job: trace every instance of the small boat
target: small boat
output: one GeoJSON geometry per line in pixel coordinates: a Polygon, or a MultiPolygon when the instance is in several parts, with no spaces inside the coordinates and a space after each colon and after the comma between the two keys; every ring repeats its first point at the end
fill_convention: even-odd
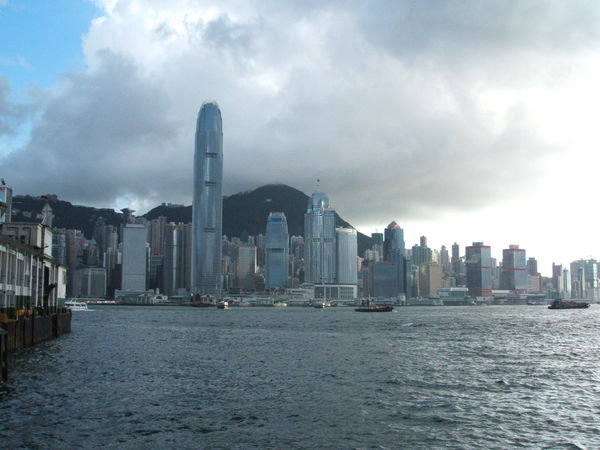
{"type": "Polygon", "coordinates": [[[74,300],[69,300],[64,303],[65,307],[71,311],[85,311],[89,310],[88,307],[87,303],[83,302],[79,302],[74,300]]]}
{"type": "Polygon", "coordinates": [[[362,306],[354,309],[357,312],[390,312],[394,310],[393,306],[387,305],[365,305],[367,306],[362,306]]]}
{"type": "Polygon", "coordinates": [[[556,299],[558,300],[554,300],[550,306],[548,306],[548,309],[578,309],[587,308],[591,305],[588,302],[568,300],[556,299]]]}
{"type": "Polygon", "coordinates": [[[209,296],[204,296],[197,294],[192,298],[191,302],[191,306],[196,307],[212,307],[216,306],[216,304],[213,299],[209,296]]]}
{"type": "Polygon", "coordinates": [[[226,301],[220,301],[222,302],[218,302],[217,305],[216,305],[218,309],[229,309],[229,303],[226,301]]]}
{"type": "Polygon", "coordinates": [[[313,304],[313,307],[319,309],[328,308],[326,307],[331,307],[331,303],[327,301],[320,301],[322,302],[317,302],[313,304]]]}

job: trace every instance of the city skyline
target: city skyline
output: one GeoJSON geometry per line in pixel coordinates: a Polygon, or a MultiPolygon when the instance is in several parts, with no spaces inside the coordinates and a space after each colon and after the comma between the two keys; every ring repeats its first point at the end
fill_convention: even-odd
{"type": "MultiPolygon", "coordinates": [[[[225,235],[216,243],[222,252],[219,266],[223,271],[215,276],[202,268],[215,266],[211,259],[218,251],[199,251],[209,257],[207,262],[197,257],[192,264],[193,241],[203,243],[202,232],[199,240],[192,238],[193,223],[175,222],[163,215],[154,218],[136,217],[124,209],[116,227],[97,215],[93,227],[93,238],[86,237],[79,229],[51,228],[54,216],[49,196],[44,196],[40,214],[33,215],[31,211],[15,210],[25,218],[36,217],[40,222],[17,220],[3,224],[2,234],[22,243],[50,249],[50,245],[38,242],[37,237],[52,243],[52,257],[67,270],[66,293],[71,296],[103,297],[107,295],[120,299],[145,301],[151,295],[181,299],[190,293],[220,295],[221,288],[226,292],[243,293],[279,290],[285,287],[300,287],[306,281],[313,285],[315,298],[355,299],[357,295],[408,299],[438,295],[462,302],[466,293],[492,301],[525,301],[526,296],[553,298],[598,298],[598,262],[594,260],[573,260],[568,268],[553,263],[551,278],[540,276],[535,257],[527,258],[526,250],[515,244],[504,250],[501,262],[491,256],[491,247],[479,241],[465,248],[465,257],[460,259],[458,243],[452,245],[452,266],[447,249],[433,250],[427,246],[427,236],[421,236],[419,244],[404,252],[404,232],[396,222],[389,223],[384,234],[373,233],[362,259],[358,254],[356,230],[346,227],[335,227],[335,211],[329,207],[327,195],[318,191],[309,200],[304,215],[305,229],[302,237],[287,235],[287,222],[283,213],[269,213],[267,220],[267,234],[250,235],[246,230],[230,239],[225,235]],[[198,268],[201,276],[197,287],[188,282],[198,268]],[[287,266],[292,268],[292,278],[287,277],[287,266]],[[286,257],[288,242],[293,251],[286,257]]],[[[215,160],[217,147],[201,144],[221,139],[220,115],[215,104],[204,104],[199,115],[199,157],[215,160]]],[[[1,212],[11,210],[10,188],[3,185],[0,190],[8,200],[0,205],[1,212]]],[[[196,225],[203,232],[212,223],[195,221],[196,225]]],[[[214,181],[205,181],[202,176],[197,186],[214,186],[214,181]]],[[[203,199],[198,203],[212,209],[210,199],[203,199]]]]}
{"type": "MultiPolygon", "coordinates": [[[[393,220],[384,231],[385,233],[379,233],[376,231],[370,235],[372,239],[374,233],[376,235],[381,234],[382,243],[384,244],[383,255],[388,255],[387,246],[392,246],[396,239],[393,234],[388,234],[389,231],[393,229],[397,229],[399,234],[397,237],[399,239],[401,248],[405,250],[404,235],[404,230],[393,220]],[[384,240],[384,234],[386,238],[384,240]]],[[[550,260],[551,262],[546,266],[545,261],[533,255],[537,263],[540,267],[540,272],[544,275],[551,274],[554,264],[567,265],[576,261],[594,259],[599,259],[594,255],[589,255],[585,256],[581,255],[571,260],[556,262],[559,261],[555,258],[550,260]]],[[[506,248],[513,247],[523,247],[523,244],[506,243],[499,246],[491,246],[491,256],[501,262],[503,258],[503,253],[506,248]]],[[[414,245],[406,247],[406,251],[412,249],[413,253],[416,247],[419,252],[422,243],[427,244],[427,236],[422,235],[417,238],[418,230],[409,231],[409,235],[414,236],[414,240],[409,241],[409,244],[415,241],[414,245]]],[[[459,242],[454,242],[452,246],[453,252],[455,247],[461,252],[456,254],[464,256],[464,249],[471,244],[471,241],[459,242]]],[[[425,244],[426,251],[431,255],[432,250],[442,251],[449,246],[443,244],[439,247],[434,246],[430,248],[425,244]]],[[[40,219],[43,215],[43,207],[40,212],[32,211],[26,211],[27,214],[36,214],[40,219]]],[[[172,223],[170,225],[177,226],[181,225],[183,226],[192,225],[191,219],[190,222],[183,222],[178,224],[172,223]]],[[[17,199],[21,195],[29,196],[31,194],[17,193],[12,193],[17,199]]],[[[170,205],[173,207],[186,207],[183,205],[179,205],[163,203],[163,205],[170,205]]],[[[268,226],[268,213],[265,220],[265,234],[268,226]]],[[[125,209],[125,214],[131,214],[133,211],[125,209]]],[[[56,200],[64,201],[68,201],[68,199],[60,199],[56,198],[56,200]]],[[[42,196],[38,196],[38,198],[44,198],[47,196],[43,195],[42,196]]],[[[230,237],[241,237],[234,234],[230,237]]],[[[84,205],[77,206],[78,207],[88,207],[84,205]]],[[[360,232],[357,228],[350,224],[355,229],[360,232]]],[[[187,206],[192,209],[192,204],[187,206]]],[[[322,193],[315,193],[322,195],[326,195],[322,193]]],[[[389,260],[384,256],[384,260],[389,260]]],[[[307,196],[308,200],[312,197],[307,196]]],[[[391,261],[393,257],[389,256],[391,261]]],[[[7,186],[10,190],[11,186],[7,186]]],[[[302,232],[300,236],[304,236],[302,232]]],[[[141,215],[136,216],[141,218],[141,215]]],[[[342,219],[344,218],[342,214],[342,219]]],[[[362,257],[363,255],[358,255],[362,257]]]]}
{"type": "Polygon", "coordinates": [[[1,173],[17,193],[53,193],[78,203],[143,211],[163,201],[190,204],[192,188],[190,143],[198,104],[213,98],[228,112],[228,157],[223,188],[226,195],[279,181],[309,193],[319,189],[329,193],[341,215],[367,236],[395,219],[405,231],[408,247],[426,234],[431,248],[482,241],[490,245],[495,256],[513,243],[537,258],[545,274],[553,262],[563,264],[600,254],[600,243],[595,237],[598,217],[594,178],[600,164],[593,148],[599,137],[594,123],[600,98],[596,81],[600,68],[593,57],[600,48],[597,26],[600,6],[584,2],[492,2],[483,9],[479,2],[381,3],[367,8],[360,4],[300,4],[281,2],[276,10],[252,1],[240,4],[183,0],[169,3],[133,1],[63,2],[57,7],[12,0],[0,2],[0,132],[1,173]]]}

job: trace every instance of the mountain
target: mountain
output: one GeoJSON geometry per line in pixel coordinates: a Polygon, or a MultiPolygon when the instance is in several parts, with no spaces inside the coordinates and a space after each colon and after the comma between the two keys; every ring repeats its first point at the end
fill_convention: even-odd
{"type": "MultiPolygon", "coordinates": [[[[286,216],[290,235],[304,235],[304,214],[308,204],[309,196],[294,188],[283,184],[272,184],[259,187],[255,190],[238,193],[224,198],[223,203],[223,233],[229,237],[239,236],[244,231],[251,235],[265,234],[266,230],[266,224],[269,213],[273,211],[283,212],[286,216]]],[[[189,223],[192,219],[192,206],[163,205],[149,211],[145,216],[149,220],[162,216],[167,217],[167,221],[189,223]]],[[[366,249],[370,247],[370,237],[358,232],[358,252],[361,256],[366,249]]],[[[351,227],[349,223],[345,221],[336,212],[336,226],[351,227]]]]}
{"type": "MultiPolygon", "coordinates": [[[[105,208],[100,209],[86,206],[74,205],[67,201],[60,200],[54,195],[47,195],[49,204],[53,211],[54,218],[52,224],[54,228],[68,228],[81,230],[88,239],[92,238],[95,221],[100,217],[104,219],[106,224],[117,226],[123,222],[123,214],[115,212],[113,209],[105,208]]],[[[46,202],[45,198],[26,195],[18,195],[13,197],[12,202],[12,221],[19,222],[41,222],[41,211],[46,202]]]]}
{"type": "MultiPolygon", "coordinates": [[[[242,192],[223,198],[223,233],[229,237],[239,236],[244,231],[251,235],[264,234],[269,213],[273,211],[285,212],[290,235],[303,235],[305,213],[309,197],[299,190],[283,184],[272,184],[263,186],[251,191],[242,192]]],[[[49,202],[55,216],[53,226],[59,228],[69,228],[80,229],[88,239],[92,237],[94,224],[98,217],[102,216],[106,224],[117,225],[124,222],[124,215],[111,209],[100,209],[84,206],[74,205],[66,201],[58,200],[54,195],[48,195],[49,202]]],[[[24,196],[13,196],[13,221],[41,221],[40,213],[46,201],[42,197],[24,196]]],[[[166,216],[168,222],[189,223],[192,219],[192,207],[188,206],[168,204],[164,203],[147,212],[144,217],[149,220],[162,216],[166,216]]],[[[370,238],[358,232],[358,252],[361,256],[370,244],[370,238]]],[[[351,226],[336,214],[336,226],[352,227],[351,226]]]]}

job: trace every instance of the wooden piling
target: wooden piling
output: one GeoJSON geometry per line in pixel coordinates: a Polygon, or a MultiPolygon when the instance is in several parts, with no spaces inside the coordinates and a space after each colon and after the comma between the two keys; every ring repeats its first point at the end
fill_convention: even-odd
{"type": "Polygon", "coordinates": [[[8,358],[7,343],[7,339],[8,333],[4,329],[0,328],[0,383],[6,382],[8,378],[8,358]]]}
{"type": "Polygon", "coordinates": [[[26,318],[22,317],[17,320],[9,320],[4,322],[0,322],[0,382],[6,382],[8,375],[8,354],[18,352],[28,347],[57,337],[70,332],[72,315],[70,311],[66,310],[54,314],[38,315],[34,315],[30,318],[26,318]]]}

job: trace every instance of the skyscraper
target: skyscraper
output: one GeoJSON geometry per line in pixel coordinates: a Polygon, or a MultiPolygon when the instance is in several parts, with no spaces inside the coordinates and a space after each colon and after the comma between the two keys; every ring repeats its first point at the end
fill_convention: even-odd
{"type": "Polygon", "coordinates": [[[440,259],[439,263],[442,269],[442,272],[448,274],[452,273],[452,267],[450,264],[450,260],[449,253],[445,245],[442,245],[441,249],[440,250],[440,259]]]}
{"type": "Polygon", "coordinates": [[[420,245],[414,245],[412,248],[412,262],[415,266],[419,266],[425,262],[429,262],[433,260],[433,253],[431,249],[427,245],[427,240],[425,236],[420,236],[420,245]]]}
{"type": "Polygon", "coordinates": [[[329,201],[327,196],[323,193],[319,192],[315,192],[309,200],[307,211],[305,214],[305,281],[310,283],[321,284],[334,283],[336,275],[336,255],[335,232],[335,211],[329,207],[329,201]]]}
{"type": "Polygon", "coordinates": [[[265,266],[266,288],[273,289],[284,287],[288,285],[289,259],[289,237],[286,217],[284,213],[280,212],[271,212],[267,220],[265,244],[266,257],[265,266]]]}
{"type": "Polygon", "coordinates": [[[437,263],[433,261],[423,263],[419,266],[418,275],[418,296],[423,297],[428,297],[437,296],[437,292],[442,286],[442,275],[441,266],[437,263]]]}
{"type": "Polygon", "coordinates": [[[195,140],[193,213],[192,288],[192,294],[205,294],[220,296],[221,290],[221,259],[222,209],[223,138],[221,113],[217,104],[212,102],[202,104],[198,117],[195,140]]]}
{"type": "Polygon", "coordinates": [[[236,272],[236,286],[241,291],[253,291],[255,287],[256,257],[256,246],[252,244],[240,244],[237,249],[238,253],[237,257],[236,272]]]}
{"type": "MultiPolygon", "coordinates": [[[[393,220],[384,231],[384,260],[393,264],[396,275],[396,289],[393,295],[403,294],[407,293],[408,287],[407,271],[409,264],[405,257],[405,251],[404,230],[393,220]]],[[[387,270],[380,267],[374,268],[381,274],[387,270]]],[[[373,278],[375,284],[383,278],[380,276],[373,278]]]]}
{"type": "Polygon", "coordinates": [[[398,253],[404,254],[405,245],[403,229],[393,220],[386,228],[384,232],[385,239],[383,244],[384,246],[384,261],[393,262],[397,260],[398,253]]]}
{"type": "Polygon", "coordinates": [[[459,265],[460,261],[459,250],[459,245],[455,242],[452,246],[451,248],[452,252],[451,257],[451,261],[452,269],[454,274],[457,275],[460,273],[460,269],[459,265]]]}
{"type": "Polygon", "coordinates": [[[532,257],[529,257],[527,261],[527,269],[528,275],[534,276],[539,274],[538,271],[538,264],[536,258],[532,257]]]}
{"type": "Polygon", "coordinates": [[[490,246],[486,246],[481,242],[474,242],[472,246],[466,247],[466,265],[467,285],[470,296],[491,296],[492,290],[492,271],[491,250],[490,246]]]}
{"type": "Polygon", "coordinates": [[[123,229],[122,274],[122,282],[121,291],[137,292],[146,290],[146,284],[147,262],[146,258],[147,248],[147,231],[145,226],[140,224],[127,224],[123,229]]]}
{"type": "Polygon", "coordinates": [[[508,290],[515,291],[519,293],[526,293],[528,287],[526,251],[524,249],[520,249],[518,245],[510,245],[508,249],[503,250],[502,276],[501,281],[501,288],[508,290]]]}

